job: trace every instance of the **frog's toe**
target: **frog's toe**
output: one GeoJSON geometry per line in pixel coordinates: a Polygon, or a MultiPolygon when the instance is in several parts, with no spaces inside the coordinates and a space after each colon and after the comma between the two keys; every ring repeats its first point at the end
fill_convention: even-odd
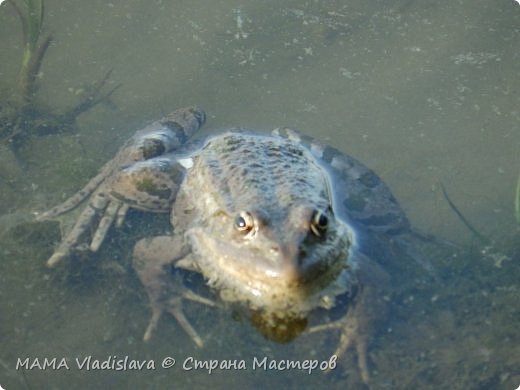
{"type": "Polygon", "coordinates": [[[47,262],[47,267],[52,267],[69,255],[72,250],[78,245],[82,236],[93,224],[97,215],[99,215],[105,208],[108,202],[107,198],[102,194],[100,193],[95,195],[93,200],[88,205],[81,213],[72,229],[70,231],[61,242],[47,262]]]}
{"type": "Polygon", "coordinates": [[[144,334],[143,339],[145,342],[150,340],[153,334],[153,333],[157,326],[159,320],[162,314],[163,309],[158,307],[156,308],[152,308],[152,316],[149,321],[148,325],[144,334]]]}
{"type": "Polygon", "coordinates": [[[152,314],[145,332],[143,338],[144,341],[149,341],[152,337],[164,310],[168,311],[177,321],[184,330],[198,347],[203,347],[203,342],[201,338],[185,316],[182,307],[182,296],[175,296],[169,300],[165,307],[162,305],[152,305],[152,314]]]}
{"type": "Polygon", "coordinates": [[[122,203],[121,207],[118,209],[116,217],[116,227],[118,228],[122,227],[124,221],[127,213],[130,207],[130,205],[125,203],[122,203]]]}
{"type": "Polygon", "coordinates": [[[110,227],[112,226],[122,204],[120,201],[111,198],[108,205],[105,209],[102,217],[99,223],[90,245],[90,250],[95,253],[99,248],[103,242],[105,238],[110,227]]]}
{"type": "Polygon", "coordinates": [[[339,358],[346,352],[349,347],[353,345],[356,349],[358,362],[358,366],[362,381],[368,384],[369,376],[367,350],[367,343],[368,345],[366,334],[361,333],[357,323],[355,324],[349,324],[342,329],[339,344],[334,354],[339,358]]]}
{"type": "Polygon", "coordinates": [[[194,302],[200,303],[211,307],[215,307],[216,303],[213,301],[207,298],[195,293],[187,288],[184,288],[182,292],[182,297],[185,299],[190,300],[194,302]]]}
{"type": "Polygon", "coordinates": [[[58,263],[69,255],[70,251],[65,249],[66,250],[56,250],[53,254],[47,261],[47,266],[51,268],[55,266],[58,263]]]}
{"type": "Polygon", "coordinates": [[[367,347],[368,344],[366,332],[363,331],[359,320],[354,316],[346,314],[346,316],[336,321],[325,324],[312,327],[308,330],[308,333],[312,333],[331,330],[339,330],[341,333],[339,342],[335,352],[334,353],[338,359],[353,345],[357,351],[358,366],[361,378],[364,383],[368,383],[369,377],[367,347]]]}
{"type": "Polygon", "coordinates": [[[184,314],[182,307],[182,297],[174,297],[169,300],[169,306],[167,309],[170,314],[172,314],[184,330],[191,338],[196,345],[200,348],[203,346],[203,341],[187,319],[184,314]]]}

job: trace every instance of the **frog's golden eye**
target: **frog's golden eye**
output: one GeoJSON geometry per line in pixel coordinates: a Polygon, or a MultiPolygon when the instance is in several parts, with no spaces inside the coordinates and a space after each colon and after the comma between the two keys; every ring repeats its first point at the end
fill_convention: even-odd
{"type": "Polygon", "coordinates": [[[316,236],[321,237],[322,233],[324,233],[326,230],[328,226],[329,220],[326,214],[316,209],[313,213],[310,224],[310,228],[311,230],[316,236]]]}
{"type": "Polygon", "coordinates": [[[241,232],[245,233],[250,232],[254,225],[254,220],[252,215],[249,212],[243,211],[239,213],[239,215],[235,218],[234,223],[234,225],[235,229],[241,232]]]}

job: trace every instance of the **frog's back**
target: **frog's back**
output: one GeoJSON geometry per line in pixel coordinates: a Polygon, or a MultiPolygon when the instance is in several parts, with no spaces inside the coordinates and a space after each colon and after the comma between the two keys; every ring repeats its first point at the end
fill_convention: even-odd
{"type": "Polygon", "coordinates": [[[218,194],[218,199],[225,204],[227,210],[236,212],[254,207],[268,213],[271,218],[282,211],[301,203],[309,204],[319,209],[326,209],[328,205],[328,184],[319,163],[314,159],[308,149],[287,139],[240,129],[232,129],[209,139],[197,157],[196,162],[194,180],[198,181],[195,187],[213,191],[218,194]]]}

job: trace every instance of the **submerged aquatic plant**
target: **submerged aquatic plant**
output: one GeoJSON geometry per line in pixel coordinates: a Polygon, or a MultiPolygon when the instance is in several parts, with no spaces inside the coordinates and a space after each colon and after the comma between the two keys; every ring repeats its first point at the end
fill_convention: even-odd
{"type": "Polygon", "coordinates": [[[52,40],[50,34],[44,39],[41,45],[38,44],[43,23],[44,9],[43,4],[43,0],[24,0],[24,10],[13,0],[8,1],[14,8],[20,19],[22,26],[24,41],[24,49],[23,56],[16,87],[13,97],[17,105],[24,106],[30,103],[34,92],[35,78],[39,72],[44,56],[52,40]]]}
{"type": "Polygon", "coordinates": [[[74,127],[76,118],[82,113],[87,111],[103,101],[108,102],[110,97],[121,85],[117,85],[107,92],[102,91],[112,71],[108,71],[101,81],[91,83],[90,87],[85,88],[88,92],[82,96],[80,101],[60,114],[55,113],[35,101],[35,95],[37,88],[36,81],[45,55],[52,41],[52,37],[48,35],[40,41],[44,16],[44,0],[8,0],[9,4],[13,7],[21,22],[24,41],[24,51],[16,85],[11,96],[2,100],[6,103],[0,104],[0,144],[6,144],[15,154],[26,139],[32,136],[40,136],[71,131],[74,127]]]}
{"type": "Polygon", "coordinates": [[[516,183],[515,205],[515,209],[516,223],[517,221],[520,225],[520,175],[518,175],[518,180],[516,183]]]}

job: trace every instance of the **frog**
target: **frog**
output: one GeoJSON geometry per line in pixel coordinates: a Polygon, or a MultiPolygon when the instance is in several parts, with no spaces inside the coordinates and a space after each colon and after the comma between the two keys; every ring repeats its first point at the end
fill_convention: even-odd
{"type": "Polygon", "coordinates": [[[167,234],[142,238],[134,245],[133,266],[148,296],[152,314],[143,336],[144,341],[151,340],[163,313],[170,313],[198,347],[203,347],[203,339],[184,313],[183,304],[190,301],[216,308],[223,303],[241,307],[264,336],[283,343],[300,335],[332,330],[340,333],[335,355],[339,358],[350,348],[355,348],[361,379],[367,384],[370,377],[367,350],[377,320],[386,310],[384,292],[390,278],[384,266],[398,238],[413,234],[408,219],[387,185],[370,169],[354,158],[292,128],[277,128],[269,133],[243,128],[225,129],[197,138],[207,116],[199,107],[186,107],[178,110],[136,132],[86,186],[63,203],[40,215],[38,219],[48,219],[66,213],[86,201],[86,205],[70,231],[63,239],[47,262],[48,267],[54,267],[72,254],[90,232],[90,251],[95,252],[100,248],[112,225],[121,226],[129,209],[169,214],[171,229],[167,234]],[[187,286],[182,277],[182,272],[200,274],[212,293],[211,297],[200,295],[187,286]],[[340,316],[323,322],[323,314],[339,308],[340,316]]]}

